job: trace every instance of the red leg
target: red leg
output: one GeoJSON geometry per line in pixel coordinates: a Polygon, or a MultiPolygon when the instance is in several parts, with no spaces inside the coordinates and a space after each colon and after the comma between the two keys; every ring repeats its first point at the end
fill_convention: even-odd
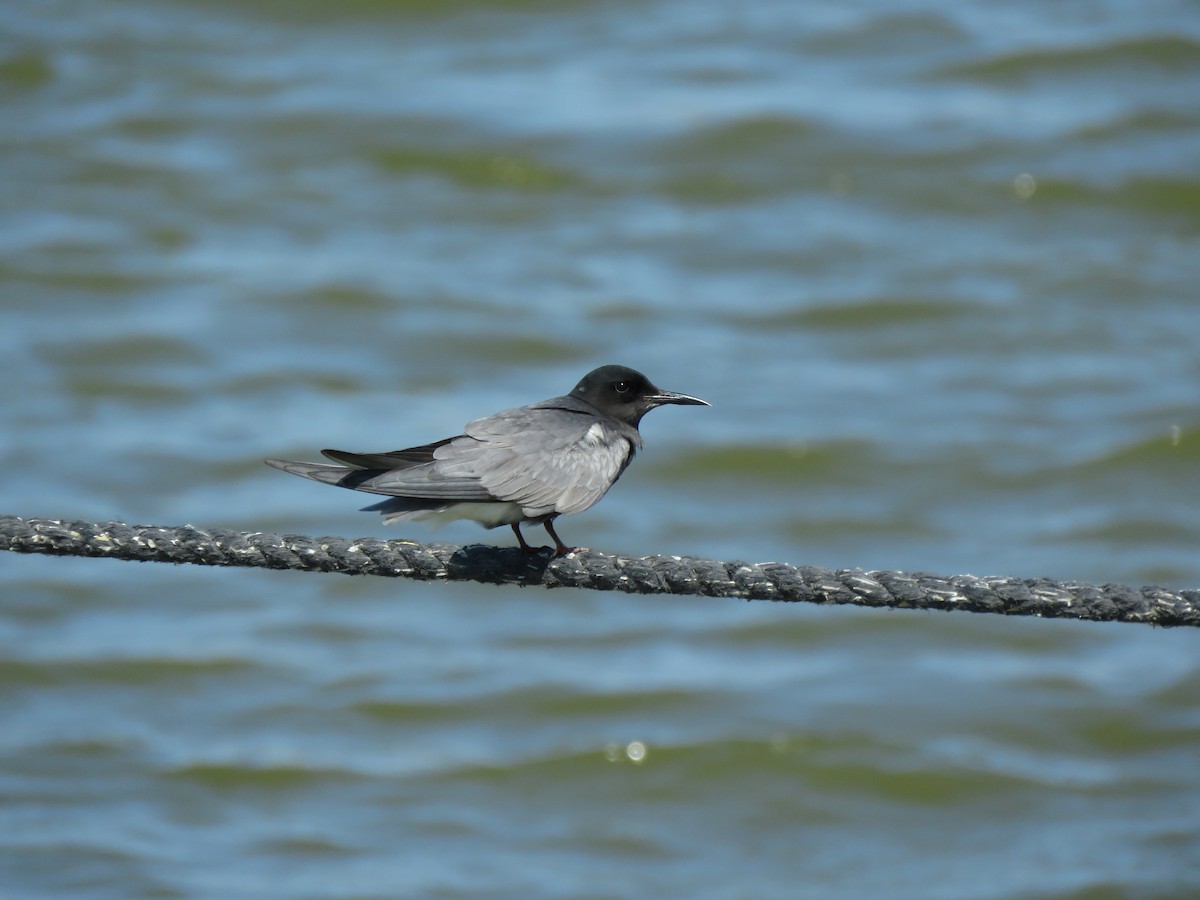
{"type": "Polygon", "coordinates": [[[555,542],[556,546],[555,557],[562,557],[574,551],[574,549],[565,545],[561,540],[555,531],[552,525],[552,520],[547,520],[544,524],[545,529],[555,542]]]}
{"type": "Polygon", "coordinates": [[[521,552],[524,556],[534,552],[534,549],[528,545],[523,536],[518,523],[513,523],[511,526],[519,543],[521,552]]]}

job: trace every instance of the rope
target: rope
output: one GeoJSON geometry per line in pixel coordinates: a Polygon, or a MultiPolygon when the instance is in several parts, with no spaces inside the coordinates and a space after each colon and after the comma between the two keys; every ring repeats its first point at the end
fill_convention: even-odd
{"type": "Polygon", "coordinates": [[[484,583],[586,588],[644,594],[672,594],[910,609],[954,610],[1088,620],[1135,622],[1166,626],[1200,626],[1200,591],[1004,577],[952,576],[854,569],[830,569],[774,563],[725,562],[680,556],[631,557],[612,556],[587,549],[556,560],[547,553],[523,555],[515,548],[359,539],[204,530],[187,525],[174,527],[60,521],[0,515],[0,548],[16,552],[220,566],[236,566],[413,578],[420,580],[466,580],[484,583]]]}

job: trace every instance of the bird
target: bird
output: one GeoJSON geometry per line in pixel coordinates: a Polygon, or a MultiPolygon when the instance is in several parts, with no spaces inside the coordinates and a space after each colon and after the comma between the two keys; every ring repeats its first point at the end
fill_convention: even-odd
{"type": "Polygon", "coordinates": [[[266,458],[267,465],[311,480],[389,497],[362,510],[379,512],[385,525],[404,521],[470,519],[488,528],[510,525],[525,556],[539,551],[526,543],[521,524],[542,524],[553,541],[555,558],[574,552],[557,534],[552,523],[558,516],[582,513],[598,502],[619,478],[644,444],[638,427],[645,413],[662,405],[711,405],[697,397],[658,388],[642,373],[622,365],[604,365],[586,374],[568,394],[525,406],[505,410],[467,423],[460,435],[401,450],[363,453],[326,449],[321,454],[339,465],[266,458]]]}

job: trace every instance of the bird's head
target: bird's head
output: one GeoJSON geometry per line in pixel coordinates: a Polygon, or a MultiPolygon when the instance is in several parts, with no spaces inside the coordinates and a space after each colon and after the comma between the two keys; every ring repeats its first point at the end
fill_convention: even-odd
{"type": "Polygon", "coordinates": [[[666,404],[687,405],[710,405],[705,401],[695,397],[658,388],[638,371],[619,365],[605,365],[587,374],[570,393],[570,396],[587,403],[603,413],[636,428],[644,415],[653,408],[666,404]]]}

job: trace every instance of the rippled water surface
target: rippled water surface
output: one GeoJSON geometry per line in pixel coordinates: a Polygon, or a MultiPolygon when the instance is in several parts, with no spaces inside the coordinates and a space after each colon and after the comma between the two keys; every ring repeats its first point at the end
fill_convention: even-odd
{"type": "MultiPolygon", "coordinates": [[[[310,458],[323,446],[386,450],[453,434],[474,416],[565,392],[593,365],[622,361],[714,405],[656,411],[642,424],[647,449],[601,505],[558,526],[566,540],[606,551],[1200,587],[1200,13],[1192,2],[959,4],[411,2],[74,3],[14,0],[0,8],[0,353],[1,513],[318,534],[431,537],[421,526],[385,530],[354,495],[289,478],[262,465],[263,456],[310,458]]],[[[0,559],[0,894],[6,897],[779,897],[1046,898],[1187,897],[1200,891],[1200,653],[1194,633],[1141,627],[387,581],[3,555],[0,559]]],[[[512,542],[511,535],[456,523],[439,539],[512,542]]]]}

